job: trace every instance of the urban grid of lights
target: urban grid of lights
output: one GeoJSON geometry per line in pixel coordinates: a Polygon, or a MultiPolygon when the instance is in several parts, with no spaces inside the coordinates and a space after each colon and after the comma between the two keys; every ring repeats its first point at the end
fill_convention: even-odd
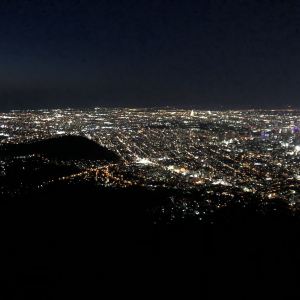
{"type": "Polygon", "coordinates": [[[186,190],[205,190],[207,194],[221,192],[230,195],[240,192],[257,194],[266,200],[279,197],[293,203],[300,201],[300,165],[300,111],[295,110],[283,111],[264,111],[260,110],[238,111],[210,111],[171,109],[153,109],[97,108],[83,110],[65,109],[25,111],[14,111],[0,114],[0,135],[1,143],[17,143],[63,135],[80,135],[85,136],[116,152],[122,159],[119,164],[109,164],[105,165],[95,162],[86,163],[78,162],[83,172],[62,179],[71,179],[76,177],[101,179],[106,185],[118,185],[122,186],[141,185],[153,188],[160,186],[186,190]]]}

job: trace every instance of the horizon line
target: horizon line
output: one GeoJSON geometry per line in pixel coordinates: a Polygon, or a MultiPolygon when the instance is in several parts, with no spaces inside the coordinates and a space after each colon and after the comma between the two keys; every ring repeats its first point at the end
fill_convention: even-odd
{"type": "Polygon", "coordinates": [[[166,109],[182,110],[186,110],[209,111],[299,111],[300,108],[290,107],[292,106],[277,108],[220,108],[200,108],[196,106],[188,106],[184,107],[165,105],[157,106],[95,106],[85,107],[77,106],[55,107],[49,108],[51,107],[39,108],[26,108],[6,109],[2,111],[0,109],[0,113],[21,112],[31,111],[64,110],[85,110],[108,109],[141,109],[139,110],[155,109],[168,110],[166,109]]]}

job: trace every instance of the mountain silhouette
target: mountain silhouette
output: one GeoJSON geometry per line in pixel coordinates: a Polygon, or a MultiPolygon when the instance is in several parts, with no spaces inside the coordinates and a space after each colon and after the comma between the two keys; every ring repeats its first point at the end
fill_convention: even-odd
{"type": "Polygon", "coordinates": [[[78,160],[82,159],[91,160],[103,160],[111,162],[115,162],[119,160],[119,156],[112,151],[87,138],[80,136],[64,136],[62,137],[58,137],[25,143],[15,144],[5,144],[0,147],[0,158],[7,157],[25,156],[28,155],[37,154],[45,156],[51,159],[72,160],[78,160]]]}

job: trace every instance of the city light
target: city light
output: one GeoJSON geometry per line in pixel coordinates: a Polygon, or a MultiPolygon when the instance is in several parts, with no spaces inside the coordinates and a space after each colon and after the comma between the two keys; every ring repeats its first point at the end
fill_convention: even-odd
{"type": "MultiPolygon", "coordinates": [[[[210,111],[175,109],[136,109],[114,108],[98,108],[82,110],[68,109],[29,111],[15,111],[0,114],[0,133],[1,143],[18,143],[58,136],[73,135],[85,136],[113,151],[121,157],[120,163],[104,165],[96,161],[74,162],[82,171],[59,180],[72,180],[80,177],[85,180],[95,179],[100,184],[115,186],[138,186],[179,188],[188,191],[205,189],[204,194],[228,193],[229,194],[250,193],[259,195],[263,199],[271,199],[279,197],[289,202],[291,198],[291,191],[296,189],[296,197],[299,193],[300,133],[297,129],[300,123],[300,111],[295,110],[283,111],[210,111]]],[[[1,165],[3,175],[7,165],[11,162],[5,161],[1,165]]],[[[42,187],[48,183],[41,183],[42,187]]]]}

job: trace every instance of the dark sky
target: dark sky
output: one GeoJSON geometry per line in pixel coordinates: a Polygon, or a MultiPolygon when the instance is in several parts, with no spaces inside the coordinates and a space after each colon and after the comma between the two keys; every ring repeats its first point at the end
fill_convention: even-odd
{"type": "Polygon", "coordinates": [[[201,1],[177,0],[117,1],[59,0],[55,1],[43,0],[0,0],[0,110],[22,108],[108,106],[193,106],[205,109],[232,108],[276,108],[290,106],[300,107],[300,5],[298,0],[223,0],[201,1]]]}

